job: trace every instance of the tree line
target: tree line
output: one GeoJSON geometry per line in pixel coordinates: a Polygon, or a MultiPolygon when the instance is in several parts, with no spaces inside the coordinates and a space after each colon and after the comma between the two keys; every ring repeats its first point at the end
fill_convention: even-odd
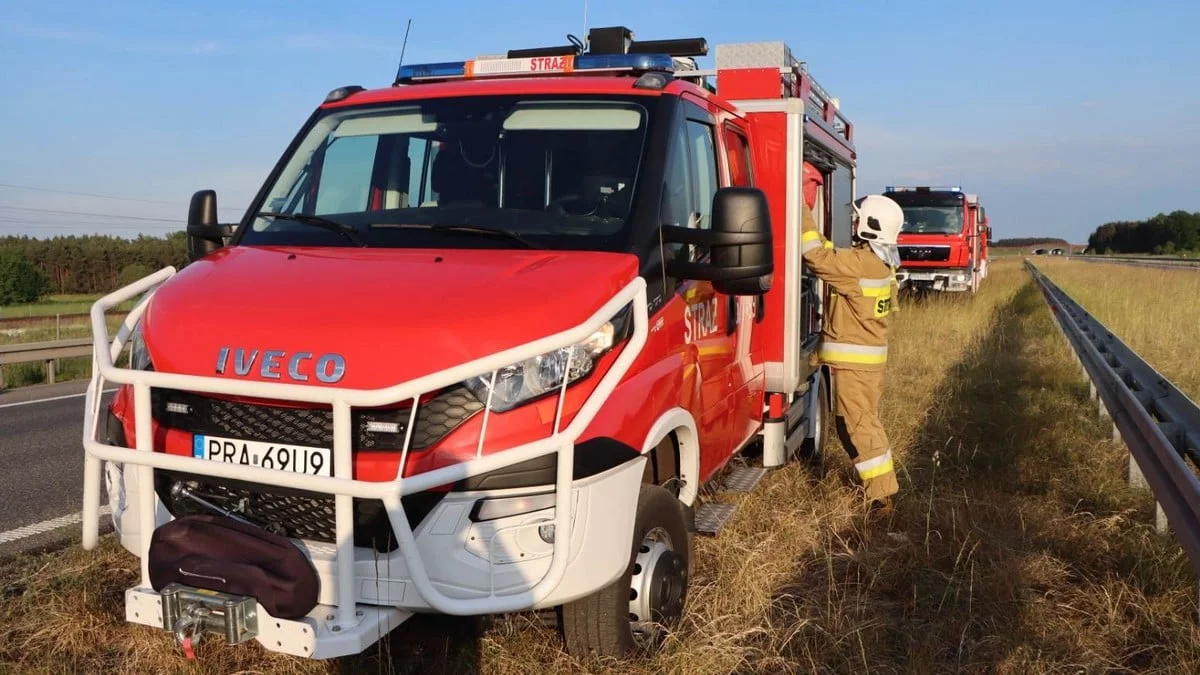
{"type": "Polygon", "coordinates": [[[181,230],[164,237],[138,236],[136,240],[104,235],[62,236],[46,239],[27,237],[0,237],[0,305],[31,302],[48,293],[70,293],[91,294],[108,292],[168,265],[180,268],[187,262],[185,234],[181,230]]]}
{"type": "Polygon", "coordinates": [[[1146,220],[1109,222],[1099,226],[1088,239],[1088,249],[1094,253],[1123,253],[1173,255],[1200,255],[1200,212],[1192,213],[1180,210],[1167,214],[1161,213],[1146,220]]]}

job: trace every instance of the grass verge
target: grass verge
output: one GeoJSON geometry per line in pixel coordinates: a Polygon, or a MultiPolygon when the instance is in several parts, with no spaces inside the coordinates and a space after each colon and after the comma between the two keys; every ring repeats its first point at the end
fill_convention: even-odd
{"type": "Polygon", "coordinates": [[[1192,399],[1200,401],[1200,359],[1196,359],[1196,344],[1200,339],[1200,270],[1179,270],[1058,260],[1045,262],[1038,260],[1039,268],[1073,298],[1117,335],[1132,349],[1173,382],[1192,399]]]}
{"type": "Polygon", "coordinates": [[[307,663],[267,654],[255,645],[231,650],[216,640],[200,645],[200,667],[184,663],[164,633],[123,624],[122,590],[136,582],[136,563],[109,538],[95,556],[73,548],[51,555],[21,556],[0,565],[0,669],[102,672],[539,672],[723,673],[844,672],[988,672],[1195,671],[1200,665],[1200,632],[1195,625],[1195,580],[1177,544],[1153,534],[1149,500],[1124,487],[1124,454],[1108,442],[1039,296],[1017,263],[1001,262],[976,298],[941,297],[902,306],[895,328],[883,414],[902,467],[902,492],[893,521],[875,526],[863,522],[845,457],[833,453],[822,478],[797,465],[772,473],[755,492],[741,498],[739,512],[718,539],[697,540],[697,567],[686,623],[655,657],[617,664],[578,661],[562,653],[556,635],[528,614],[503,617],[482,634],[455,622],[411,621],[378,651],[344,663],[307,663]]]}
{"type": "Polygon", "coordinates": [[[23,317],[53,317],[57,314],[73,314],[89,312],[93,303],[103,294],[56,294],[47,296],[39,302],[4,306],[0,308],[0,319],[23,317]]]}

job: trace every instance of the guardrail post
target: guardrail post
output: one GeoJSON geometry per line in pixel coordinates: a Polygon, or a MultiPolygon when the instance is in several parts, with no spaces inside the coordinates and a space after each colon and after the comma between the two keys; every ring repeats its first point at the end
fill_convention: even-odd
{"type": "Polygon", "coordinates": [[[1149,486],[1132,452],[1128,454],[1128,480],[1130,488],[1145,489],[1149,489],[1149,486]]]}
{"type": "MultiPolygon", "coordinates": [[[[1143,490],[1149,490],[1150,488],[1132,452],[1129,455],[1128,481],[1131,488],[1143,490]]],[[[1167,534],[1169,530],[1169,523],[1160,503],[1155,499],[1155,529],[1158,534],[1167,534]]],[[[1114,424],[1114,436],[1119,437],[1119,433],[1114,424]]]]}
{"type": "Polygon", "coordinates": [[[55,361],[52,359],[46,361],[46,383],[50,384],[54,384],[56,375],[55,370],[55,361]]]}

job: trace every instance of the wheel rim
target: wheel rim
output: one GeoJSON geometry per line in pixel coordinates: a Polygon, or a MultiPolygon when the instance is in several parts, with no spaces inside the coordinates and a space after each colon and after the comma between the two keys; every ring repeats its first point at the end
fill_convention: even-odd
{"type": "Polygon", "coordinates": [[[824,433],[825,417],[825,406],[822,397],[824,390],[824,386],[819,386],[815,394],[818,398],[814,422],[815,426],[813,438],[813,451],[816,455],[821,452],[824,433]]]}
{"type": "Polygon", "coordinates": [[[822,449],[822,444],[825,433],[826,410],[824,404],[824,396],[825,386],[822,381],[813,395],[817,397],[815,414],[810,426],[812,437],[803,444],[793,457],[808,461],[814,461],[819,460],[822,449]]]}
{"type": "Polygon", "coordinates": [[[664,528],[656,527],[646,533],[635,556],[631,581],[629,608],[630,624],[635,640],[643,646],[656,642],[666,629],[674,626],[682,615],[687,583],[687,565],[684,556],[674,550],[670,535],[664,528]]]}

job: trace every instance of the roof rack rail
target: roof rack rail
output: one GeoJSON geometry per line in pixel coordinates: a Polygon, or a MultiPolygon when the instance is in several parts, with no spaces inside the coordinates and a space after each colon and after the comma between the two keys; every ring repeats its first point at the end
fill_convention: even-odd
{"type": "Polygon", "coordinates": [[[885,192],[909,192],[913,191],[924,192],[930,192],[934,191],[943,192],[962,192],[961,186],[886,186],[885,192]]]}
{"type": "Polygon", "coordinates": [[[840,111],[840,102],[815,80],[805,62],[796,59],[787,44],[781,41],[723,44],[716,46],[716,62],[718,83],[723,95],[735,100],[753,99],[798,98],[804,100],[807,116],[817,120],[847,143],[853,143],[852,123],[840,111]],[[750,76],[737,78],[735,86],[727,88],[721,81],[721,71],[760,71],[750,76]],[[766,72],[774,70],[779,74],[771,76],[766,72]]]}

